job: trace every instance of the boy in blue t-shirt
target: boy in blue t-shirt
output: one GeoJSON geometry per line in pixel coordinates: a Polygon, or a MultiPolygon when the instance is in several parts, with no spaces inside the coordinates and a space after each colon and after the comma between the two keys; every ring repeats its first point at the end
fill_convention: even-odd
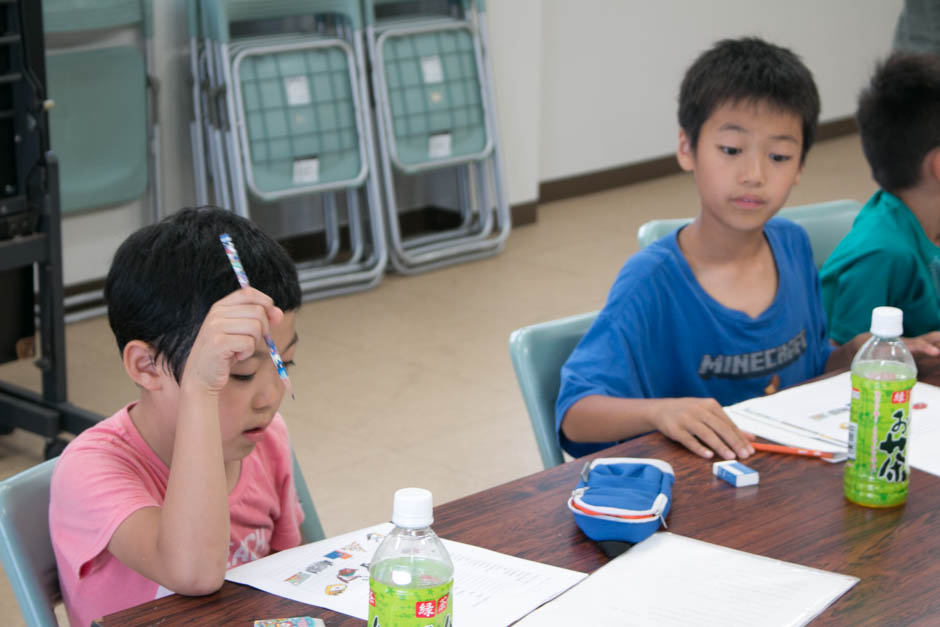
{"type": "MultiPolygon", "coordinates": [[[[560,442],[571,455],[580,456],[650,430],[658,430],[702,457],[745,458],[754,452],[747,439],[721,407],[804,381],[827,370],[847,366],[864,337],[834,349],[827,336],[818,280],[807,235],[800,226],[774,217],[799,179],[807,153],[813,141],[819,112],[819,98],[811,73],[793,52],[754,38],[721,41],[698,58],[688,70],[680,86],[678,161],[683,170],[693,172],[700,197],[700,212],[692,223],[630,257],[615,281],[605,307],[563,367],[556,409],[556,426],[560,442]]],[[[912,345],[914,349],[936,354],[934,346],[912,345]]]]}
{"type": "Polygon", "coordinates": [[[834,250],[820,271],[822,294],[832,341],[842,344],[868,328],[872,309],[883,304],[904,310],[904,335],[920,336],[940,329],[940,148],[940,55],[896,53],[880,65],[859,99],[857,116],[863,148],[874,178],[881,187],[861,210],[850,231],[834,250]]]}

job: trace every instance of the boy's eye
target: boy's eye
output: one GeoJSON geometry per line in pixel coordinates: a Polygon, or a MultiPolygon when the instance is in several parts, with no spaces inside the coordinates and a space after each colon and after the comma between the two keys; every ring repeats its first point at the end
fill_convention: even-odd
{"type": "Polygon", "coordinates": [[[771,160],[778,162],[784,162],[789,161],[792,157],[789,155],[785,155],[781,154],[771,153],[770,156],[771,160]]]}
{"type": "Polygon", "coordinates": [[[719,146],[719,149],[724,153],[728,155],[736,155],[740,153],[741,149],[735,147],[727,146],[719,146]]]}
{"type": "Polygon", "coordinates": [[[230,378],[242,382],[247,382],[252,380],[254,376],[254,373],[248,374],[240,374],[230,373],[230,378]]]}
{"type": "Polygon", "coordinates": [[[291,368],[291,367],[295,366],[295,361],[293,360],[283,361],[285,368],[291,368]]]}

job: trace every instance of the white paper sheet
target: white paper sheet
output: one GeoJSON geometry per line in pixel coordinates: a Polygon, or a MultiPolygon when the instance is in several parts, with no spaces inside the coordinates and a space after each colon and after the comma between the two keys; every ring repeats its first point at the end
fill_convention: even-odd
{"type": "MultiPolygon", "coordinates": [[[[281,552],[229,570],[225,579],[251,586],[287,598],[347,614],[365,620],[368,613],[368,564],[379,543],[392,528],[391,522],[382,524],[281,552]]],[[[444,543],[454,563],[455,577],[453,596],[455,622],[465,625],[501,626],[510,624],[535,608],[560,594],[587,576],[582,573],[535,562],[444,539],[444,543]]]]}
{"type": "MultiPolygon", "coordinates": [[[[724,408],[729,416],[742,429],[773,441],[788,445],[833,452],[845,452],[847,448],[851,382],[850,373],[846,373],[785,390],[772,395],[752,399],[724,408]]],[[[918,381],[911,392],[911,435],[908,454],[910,466],[940,476],[940,388],[918,381]]]]}
{"type": "Polygon", "coordinates": [[[595,627],[626,627],[634,625],[656,625],[662,627],[694,625],[701,626],[789,626],[806,624],[854,585],[858,578],[819,570],[730,549],[666,532],[658,532],[599,569],[578,585],[517,623],[517,627],[588,625],[595,627]]]}

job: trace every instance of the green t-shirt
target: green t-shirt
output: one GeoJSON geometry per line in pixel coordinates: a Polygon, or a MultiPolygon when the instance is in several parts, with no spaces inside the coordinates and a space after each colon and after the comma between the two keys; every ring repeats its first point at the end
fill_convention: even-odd
{"type": "Polygon", "coordinates": [[[940,329],[940,248],[928,239],[916,217],[899,198],[882,190],[875,193],[858,215],[851,230],[841,241],[820,270],[823,306],[826,311],[830,338],[841,345],[860,333],[869,331],[873,307],[887,305],[902,309],[904,313],[904,336],[912,337],[940,329]]]}

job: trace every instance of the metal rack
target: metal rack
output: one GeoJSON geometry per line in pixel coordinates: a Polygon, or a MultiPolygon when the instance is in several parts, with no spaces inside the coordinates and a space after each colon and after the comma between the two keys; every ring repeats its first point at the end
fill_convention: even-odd
{"type": "Polygon", "coordinates": [[[35,267],[41,356],[35,362],[42,373],[42,393],[37,393],[0,380],[0,433],[19,428],[44,436],[46,440],[45,454],[47,458],[59,455],[66,442],[58,437],[62,432],[78,433],[101,420],[101,416],[73,405],[67,399],[61,234],[58,165],[54,154],[48,151],[46,112],[51,103],[45,100],[41,4],[27,0],[0,0],[0,60],[5,62],[0,71],[0,121],[8,121],[13,159],[6,164],[0,201],[0,237],[8,238],[0,240],[0,273],[20,269],[29,272],[35,267]]]}

